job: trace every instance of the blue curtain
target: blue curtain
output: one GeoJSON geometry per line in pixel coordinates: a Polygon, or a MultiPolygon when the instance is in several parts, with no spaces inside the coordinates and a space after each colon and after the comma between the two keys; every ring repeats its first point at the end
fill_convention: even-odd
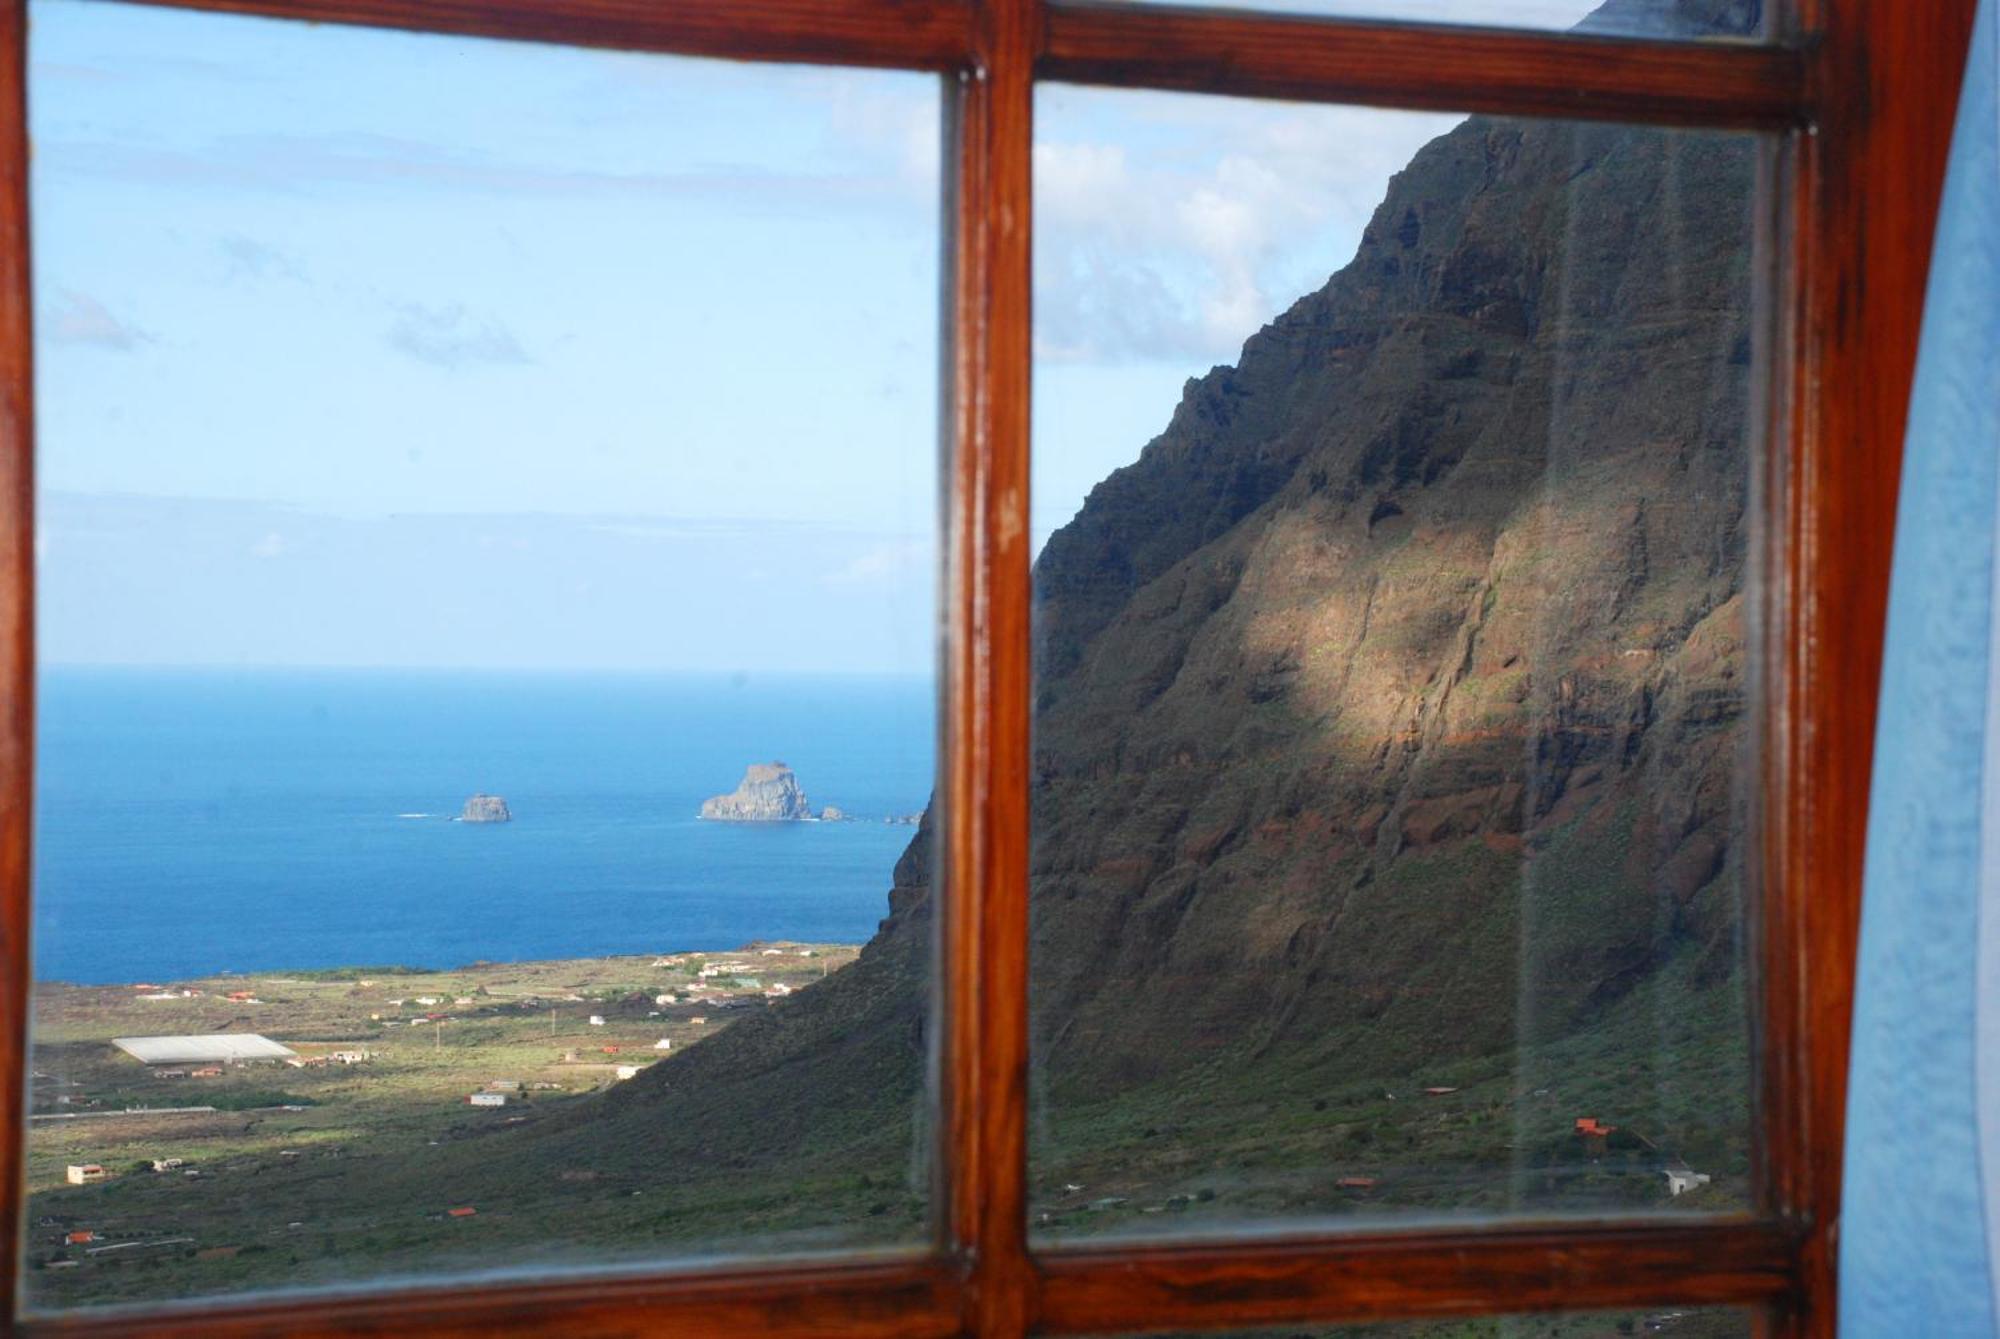
{"type": "Polygon", "coordinates": [[[1996,619],[1996,514],[2000,512],[2000,169],[1995,2],[1982,0],[1962,95],[1929,284],[1907,444],[1893,572],[1869,834],[1846,1147],[1845,1204],[1839,1238],[1841,1332],[1845,1338],[1995,1336],[2000,1252],[2000,619],[1996,619]]]}

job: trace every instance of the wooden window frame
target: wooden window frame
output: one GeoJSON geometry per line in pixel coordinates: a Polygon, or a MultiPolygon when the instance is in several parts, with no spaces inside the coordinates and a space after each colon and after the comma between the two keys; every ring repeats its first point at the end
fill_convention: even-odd
{"type": "MultiPolygon", "coordinates": [[[[1034,0],[164,0],[184,8],[665,53],[934,71],[944,78],[947,554],[934,1088],[938,1109],[934,1232],[927,1250],[591,1276],[242,1298],[124,1310],[21,1315],[18,1265],[0,1268],[7,1334],[223,1339],[245,1336],[677,1335],[1007,1336],[1672,1304],[1758,1307],[1767,1335],[1832,1339],[1849,1021],[1877,684],[1904,421],[1930,244],[1974,0],[1795,0],[1770,43],[1674,42],[1105,3],[1034,0]],[[1765,650],[1776,668],[1760,782],[1763,859],[1758,937],[1760,1210],[1747,1215],[1207,1238],[1154,1244],[1029,1246],[1025,1214],[1030,674],[1029,460],[1031,145],[1034,84],[1049,80],[1318,101],[1772,132],[1775,291],[1768,571],[1777,574],[1765,650]]],[[[0,1261],[19,1261],[29,975],[34,656],[32,337],[27,185],[26,0],[0,0],[0,675],[0,1184],[0,1261]]]]}

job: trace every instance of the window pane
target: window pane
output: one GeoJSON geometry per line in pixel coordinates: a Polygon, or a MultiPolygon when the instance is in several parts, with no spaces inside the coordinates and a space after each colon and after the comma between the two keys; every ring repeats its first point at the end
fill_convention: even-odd
{"type": "Polygon", "coordinates": [[[1236,0],[1242,7],[1333,17],[1581,32],[1597,35],[1669,39],[1757,38],[1765,32],[1766,13],[1775,10],[1775,0],[1236,0]]]}
{"type": "Polygon", "coordinates": [[[1751,1195],[1743,885],[1752,859],[1753,506],[1753,209],[1757,143],[1748,137],[1046,88],[1037,107],[1037,661],[1033,881],[1032,1222],[1048,1234],[1192,1230],[1222,1221],[1456,1213],[1743,1209],[1751,1195]]]}
{"type": "Polygon", "coordinates": [[[938,114],[930,77],[742,66],[36,0],[32,56],[41,487],[41,674],[28,1292],[40,1308],[721,1251],[791,1251],[919,1241],[929,1180],[921,1105],[928,911],[923,863],[905,857],[933,786],[938,114]]]}

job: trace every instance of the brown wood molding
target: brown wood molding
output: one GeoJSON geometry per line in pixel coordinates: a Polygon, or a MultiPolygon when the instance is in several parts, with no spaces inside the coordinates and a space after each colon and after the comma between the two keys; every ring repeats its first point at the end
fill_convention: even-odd
{"type": "Polygon", "coordinates": [[[1011,1337],[1025,1332],[1032,1300],[1026,1242],[1027,991],[1031,553],[1028,527],[1033,61],[1040,12],[1032,0],[979,0],[973,67],[951,80],[949,124],[951,193],[946,222],[955,287],[946,300],[952,414],[948,431],[946,725],[939,951],[941,999],[940,1115],[944,1161],[941,1247],[964,1266],[966,1332],[1011,1337]]]}
{"type": "Polygon", "coordinates": [[[1647,1223],[1571,1223],[1510,1226],[1501,1221],[1478,1227],[1331,1236],[1307,1240],[1243,1238],[1194,1244],[1051,1249],[1038,1257],[1044,1276],[1040,1319],[1048,1333],[1092,1334],[1169,1325],[1187,1329],[1573,1308],[1636,1307],[1650,1305],[1757,1305],[1788,1296],[1794,1285],[1796,1233],[1773,1220],[1658,1221],[1647,1223]]]}
{"type": "Polygon", "coordinates": [[[908,1259],[791,1264],[759,1267],[719,1265],[714,1272],[635,1278],[574,1276],[540,1281],[468,1282],[449,1287],[265,1296],[204,1304],[114,1308],[31,1317],[11,1330],[25,1339],[330,1339],[336,1336],[424,1336],[428,1339],[480,1339],[525,1335],[564,1339],[639,1339],[643,1336],[707,1339],[723,1335],[840,1336],[844,1339],[939,1339],[959,1332],[958,1283],[952,1272],[931,1261],[908,1259]]]}
{"type": "Polygon", "coordinates": [[[970,57],[972,0],[134,0],[159,6],[326,23],[342,23],[469,36],[714,57],[933,70],[961,68],[970,57]]]}
{"type": "Polygon", "coordinates": [[[1787,373],[1786,607],[1780,611],[1785,681],[1779,685],[1783,757],[1768,805],[1772,818],[1763,964],[1766,989],[1764,1131],[1773,1201],[1804,1226],[1801,1293],[1780,1332],[1829,1339],[1835,1334],[1836,1262],[1850,1034],[1877,699],[1905,425],[1934,229],[1975,6],[1974,0],[1905,5],[1856,0],[1819,0],[1810,11],[1818,24],[1808,73],[1816,116],[1810,132],[1797,137],[1790,182],[1793,362],[1787,373]]]}
{"type": "Polygon", "coordinates": [[[1086,83],[1423,109],[1719,127],[1770,128],[1797,124],[1806,118],[1804,63],[1796,49],[1736,43],[1671,43],[1593,36],[1355,21],[1316,21],[1292,14],[1200,9],[1094,0],[1051,4],[1040,73],[1045,78],[1086,83]]]}

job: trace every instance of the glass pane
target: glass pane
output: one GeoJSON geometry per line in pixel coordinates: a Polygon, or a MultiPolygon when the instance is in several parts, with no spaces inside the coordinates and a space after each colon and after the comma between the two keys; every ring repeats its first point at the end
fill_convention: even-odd
{"type": "Polygon", "coordinates": [[[1758,145],[1748,137],[1048,88],[1037,106],[1037,671],[1033,867],[1032,1222],[1046,1234],[1173,1231],[1276,1218],[1743,1209],[1751,1195],[1743,885],[1751,859],[1753,630],[1753,212],[1758,145]]]}
{"type": "MultiPolygon", "coordinates": [[[[1279,1326],[1247,1330],[1202,1332],[1218,1339],[1625,1339],[1629,1336],[1671,1336],[1675,1339],[1750,1339],[1755,1329],[1755,1313],[1746,1310],[1723,1308],[1658,1307],[1640,1311],[1517,1315],[1336,1325],[1279,1326]]],[[[1191,1336],[1159,1336],[1163,1339],[1195,1339],[1191,1336]]]]}
{"type": "Polygon", "coordinates": [[[928,922],[924,865],[905,858],[933,785],[938,113],[931,77],[728,65],[36,0],[32,56],[41,487],[41,680],[28,1293],[38,1308],[741,1250],[809,1250],[921,1240],[929,1178],[922,1113],[928,922]]]}
{"type": "Polygon", "coordinates": [[[1581,32],[1597,35],[1667,39],[1755,39],[1766,33],[1766,13],[1775,10],[1777,0],[1236,0],[1242,7],[1332,17],[1581,32]]]}

